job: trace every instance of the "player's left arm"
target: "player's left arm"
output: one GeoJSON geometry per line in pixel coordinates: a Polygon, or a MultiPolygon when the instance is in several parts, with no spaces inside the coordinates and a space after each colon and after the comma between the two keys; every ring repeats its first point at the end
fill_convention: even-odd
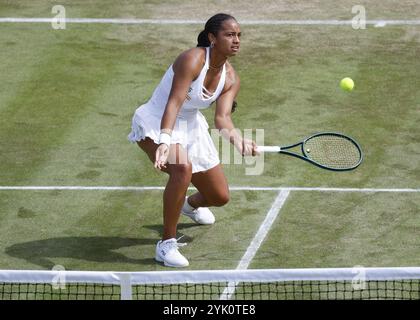
{"type": "Polygon", "coordinates": [[[256,145],[254,141],[243,138],[240,130],[235,129],[232,119],[232,106],[240,88],[240,81],[239,77],[231,66],[229,66],[226,76],[226,81],[224,90],[216,101],[216,108],[214,122],[215,126],[223,137],[231,142],[238,150],[242,155],[254,155],[258,154],[256,145]]]}

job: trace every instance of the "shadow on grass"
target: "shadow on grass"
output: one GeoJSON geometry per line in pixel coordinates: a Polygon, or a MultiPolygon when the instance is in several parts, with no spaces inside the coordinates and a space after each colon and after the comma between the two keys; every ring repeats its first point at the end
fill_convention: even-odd
{"type": "MultiPolygon", "coordinates": [[[[182,243],[188,242],[188,243],[192,242],[194,238],[187,235],[182,232],[184,230],[192,228],[202,228],[206,226],[201,226],[195,223],[179,223],[177,226],[177,239],[182,238],[180,241],[182,243]]],[[[160,224],[156,224],[152,225],[146,225],[142,227],[153,231],[158,234],[160,238],[161,237],[163,233],[163,226],[160,224]]]]}
{"type": "Polygon", "coordinates": [[[120,263],[129,263],[146,265],[155,263],[153,257],[146,259],[136,259],[130,258],[120,253],[113,251],[124,247],[148,245],[156,245],[156,239],[145,239],[114,237],[60,237],[34,241],[19,243],[6,248],[5,252],[9,255],[13,257],[19,258],[40,266],[46,269],[51,269],[55,264],[48,259],[55,258],[70,258],[97,262],[120,263]]]}

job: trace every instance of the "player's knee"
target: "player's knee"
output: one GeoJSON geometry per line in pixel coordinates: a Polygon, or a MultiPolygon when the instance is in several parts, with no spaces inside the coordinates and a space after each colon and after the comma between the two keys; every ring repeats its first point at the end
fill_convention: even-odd
{"type": "Polygon", "coordinates": [[[171,165],[170,175],[174,178],[180,181],[178,182],[185,184],[183,183],[189,184],[191,180],[192,174],[192,167],[191,163],[184,163],[186,164],[181,164],[171,165]]]}
{"type": "Polygon", "coordinates": [[[218,194],[214,197],[212,202],[213,206],[220,207],[225,205],[229,202],[230,198],[230,195],[228,191],[224,192],[222,192],[218,194]]]}

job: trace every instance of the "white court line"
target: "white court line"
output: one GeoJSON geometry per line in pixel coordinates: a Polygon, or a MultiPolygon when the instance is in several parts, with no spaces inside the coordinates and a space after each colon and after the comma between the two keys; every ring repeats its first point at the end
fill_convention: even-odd
{"type": "MultiPolygon", "coordinates": [[[[244,255],[241,259],[236,269],[237,270],[243,270],[247,269],[255,255],[268,233],[271,227],[278,215],[286,200],[289,195],[290,191],[288,190],[282,190],[278,195],[275,200],[256,234],[253,239],[251,243],[248,247],[244,255]]],[[[224,290],[221,296],[220,295],[220,300],[229,300],[236,290],[237,282],[230,281],[224,290]]]]}
{"type": "MultiPolygon", "coordinates": [[[[420,193],[420,188],[340,188],[318,187],[263,187],[241,186],[231,186],[228,188],[232,191],[308,191],[331,192],[359,192],[363,193],[376,192],[403,193],[420,193]]],[[[65,190],[71,191],[72,190],[79,191],[77,190],[94,191],[145,191],[164,190],[165,186],[0,186],[0,191],[42,191],[65,190]]],[[[190,186],[189,190],[194,190],[196,189],[190,186]]]]}
{"type": "MultiPolygon", "coordinates": [[[[146,24],[172,25],[179,24],[198,24],[202,25],[206,22],[203,20],[179,19],[143,19],[93,18],[67,18],[63,20],[67,23],[86,24],[135,24],[139,25],[146,24]]],[[[275,19],[271,20],[264,19],[260,20],[239,20],[239,23],[243,25],[307,25],[352,25],[353,21],[351,20],[279,20],[275,19]]],[[[13,17],[0,17],[0,23],[51,23],[61,21],[56,18],[35,18],[13,17]]],[[[420,20],[416,19],[410,20],[391,20],[381,19],[379,20],[366,20],[366,25],[375,25],[379,26],[394,25],[420,25],[420,20]]]]}

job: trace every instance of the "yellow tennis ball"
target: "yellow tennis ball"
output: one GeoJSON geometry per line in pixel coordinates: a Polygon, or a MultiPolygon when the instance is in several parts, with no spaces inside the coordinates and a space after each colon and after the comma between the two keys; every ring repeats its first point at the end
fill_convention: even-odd
{"type": "Polygon", "coordinates": [[[343,78],[340,82],[340,86],[343,90],[348,91],[352,91],[354,87],[354,82],[351,78],[347,77],[345,78],[343,78]]]}

